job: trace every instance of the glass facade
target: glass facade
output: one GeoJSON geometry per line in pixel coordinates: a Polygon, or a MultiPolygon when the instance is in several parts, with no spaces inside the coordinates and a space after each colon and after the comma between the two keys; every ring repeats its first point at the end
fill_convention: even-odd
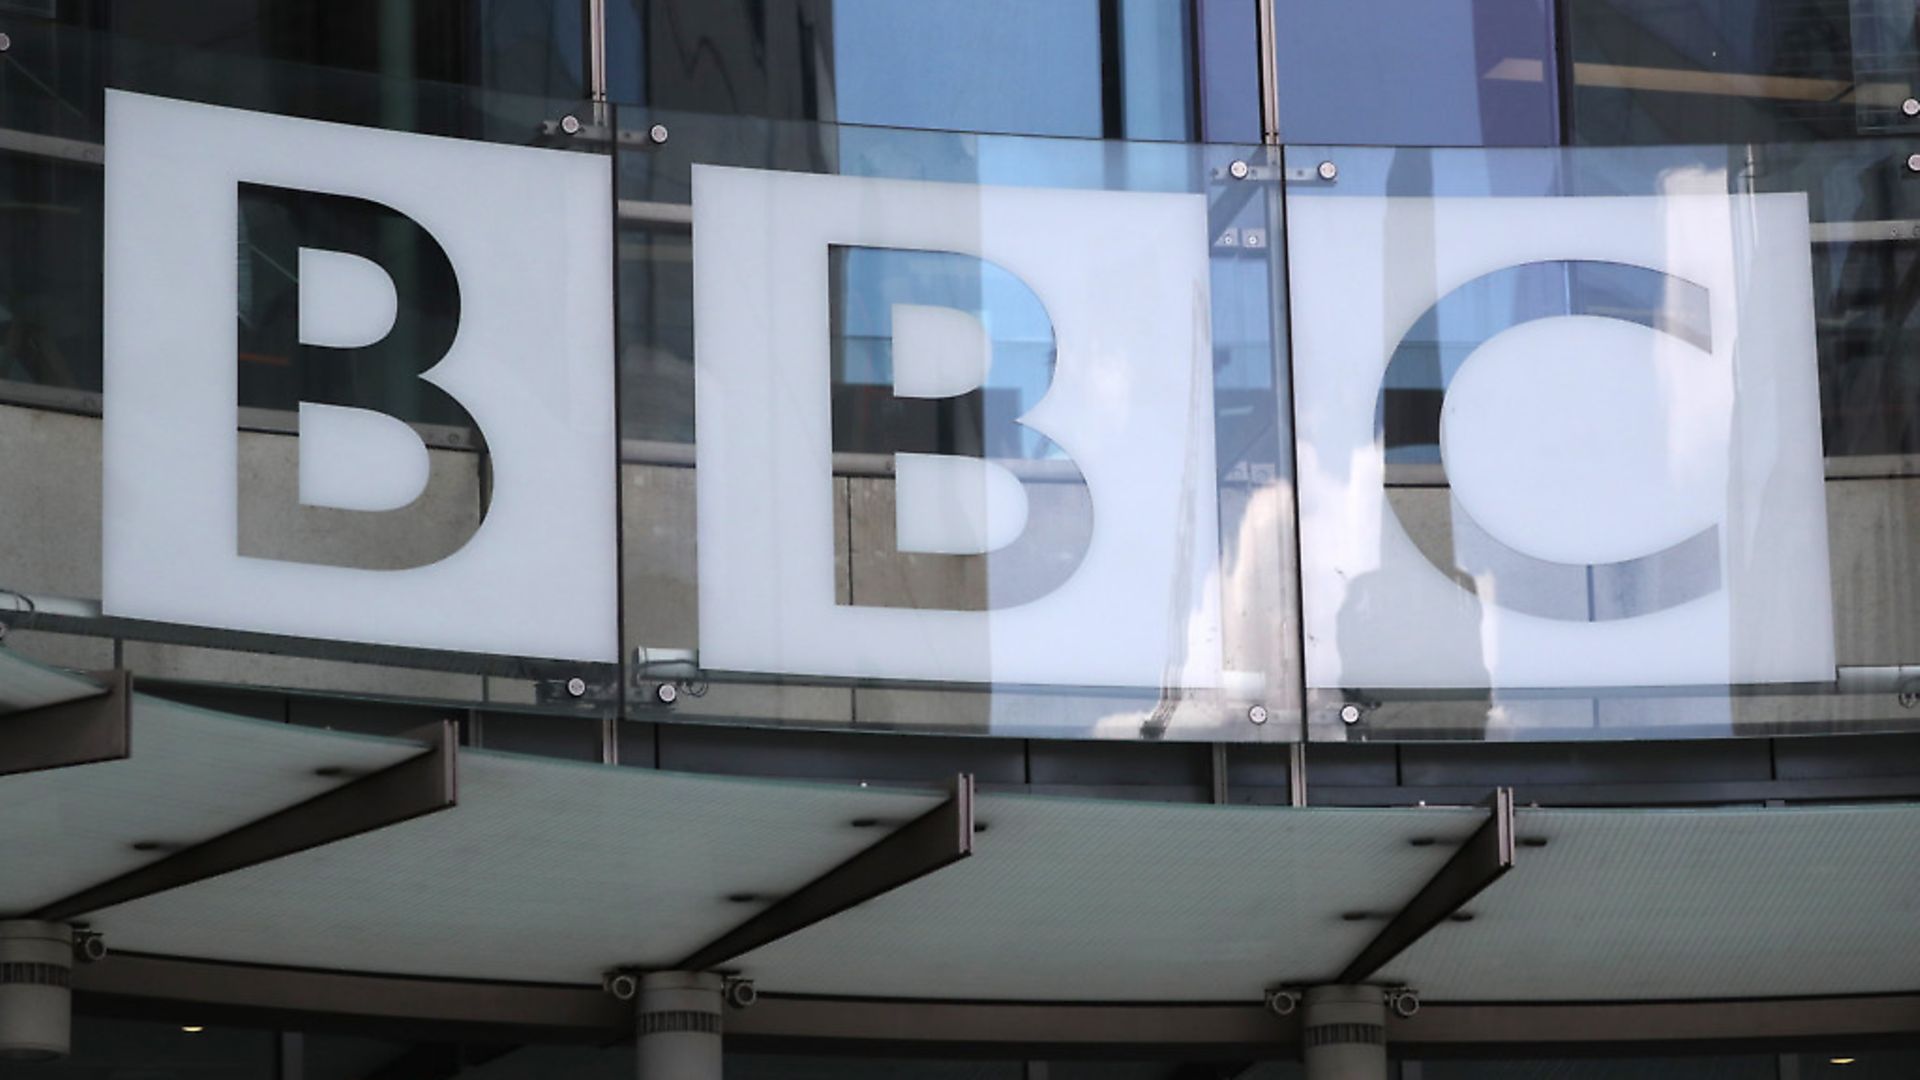
{"type": "MultiPolygon", "coordinates": [[[[1914,660],[1911,484],[1920,400],[1901,341],[1905,156],[1894,139],[1619,148],[1382,149],[1345,142],[1550,143],[1562,118],[1548,48],[1558,31],[1537,4],[1429,8],[1397,31],[1423,42],[1461,35],[1460,89],[1423,96],[1459,130],[1313,72],[1381,13],[1287,5],[1276,25],[1280,135],[1325,134],[1325,146],[1178,141],[1243,126],[1217,97],[1240,74],[1229,5],[1092,4],[1009,11],[845,3],[745,21],[663,5],[609,15],[605,77],[644,103],[585,102],[574,15],[528,5],[403,17],[283,6],[94,18],[100,27],[22,20],[5,55],[13,136],[5,369],[13,423],[47,455],[13,483],[74,493],[56,532],[19,518],[5,576],[22,630],[55,632],[48,658],[87,661],[117,641],[165,676],[593,716],[725,723],[1160,740],[1669,737],[1908,727],[1900,695],[1914,660]],[[93,519],[102,354],[104,88],[604,159],[614,173],[621,563],[619,664],[551,661],[507,648],[413,652],[195,631],[187,619],[103,617],[97,555],[54,538],[114,531],[93,519]],[[703,98],[711,65],[742,47],[758,66],[758,98],[703,98]],[[824,309],[788,261],[780,243],[822,245],[824,309]],[[1012,42],[1051,53],[990,81],[958,57],[1018,57],[1012,42]],[[692,68],[641,64],[678,34],[698,43],[692,68]],[[877,42],[971,42],[936,63],[877,42]],[[1520,211],[1563,224],[1557,248],[1510,224],[1520,211]],[[769,316],[758,288],[807,299],[808,310],[769,316]],[[749,228],[740,202],[788,207],[749,228]],[[1542,72],[1533,90],[1508,77],[1530,56],[1542,72]],[[1086,263],[1108,267],[1101,292],[1086,292],[1086,263]]],[[[242,183],[237,216],[238,551],[242,557],[395,572],[447,559],[490,518],[498,451],[459,400],[419,374],[453,343],[463,313],[444,246],[389,207],[242,183]],[[406,512],[341,511],[287,499],[303,413],[320,403],[409,421],[428,448],[428,482],[406,512]],[[387,272],[398,314],[377,348],[312,345],[298,272],[316,248],[371,261],[387,272]]],[[[1384,71],[1437,91],[1453,82],[1379,54],[1384,71]]]]}
{"type": "MultiPolygon", "coordinates": [[[[1648,756],[1649,802],[1755,802],[1750,776],[1808,781],[1809,799],[1893,797],[1830,764],[1822,739],[1781,758],[1775,738],[1920,733],[1920,15],[1891,0],[0,0],[0,630],[6,649],[64,669],[125,671],[179,699],[261,719],[390,735],[453,718],[463,746],[577,763],[918,784],[959,770],[1025,793],[1306,804],[1309,754],[1355,804],[1397,800],[1421,782],[1457,803],[1509,782],[1498,757],[1418,757],[1438,743],[1588,743],[1648,756]],[[217,199],[180,193],[235,161],[217,199]],[[764,765],[802,744],[827,762],[764,765]],[[168,412],[216,383],[212,406],[168,412]],[[201,352],[233,370],[188,375],[201,352]]],[[[125,1019],[110,1000],[84,1001],[71,1062],[0,1065],[0,1077],[630,1076],[634,1050],[363,1030],[125,1019]]],[[[1181,1047],[1081,1061],[1034,1034],[951,1059],[882,1041],[853,1059],[767,1042],[727,1056],[726,1077],[1295,1078],[1305,1068],[1181,1047]]],[[[1398,1078],[1907,1076],[1913,1053],[1870,1040],[1829,1052],[1803,1038],[1687,1057],[1599,1046],[1536,1061],[1470,1045],[1392,1051],[1398,1078]]],[[[1381,848],[1465,845],[1424,835],[1381,848]]]]}

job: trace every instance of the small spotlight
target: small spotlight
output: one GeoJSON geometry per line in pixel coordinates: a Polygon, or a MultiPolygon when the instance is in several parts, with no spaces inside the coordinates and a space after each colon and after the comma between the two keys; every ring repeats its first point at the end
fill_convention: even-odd
{"type": "Polygon", "coordinates": [[[196,1025],[185,1025],[180,1029],[183,1033],[192,1034],[198,1034],[205,1030],[204,1026],[196,1025]]]}
{"type": "Polygon", "coordinates": [[[1854,1063],[1856,1059],[1852,1057],[1834,1057],[1829,1059],[1831,1064],[1836,1065],[1846,1065],[1854,1063]]]}

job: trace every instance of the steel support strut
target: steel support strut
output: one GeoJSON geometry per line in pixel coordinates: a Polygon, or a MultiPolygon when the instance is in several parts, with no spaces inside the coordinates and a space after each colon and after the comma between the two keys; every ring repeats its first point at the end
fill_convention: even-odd
{"type": "Polygon", "coordinates": [[[974,830],[974,778],[964,773],[956,778],[952,796],[940,805],[908,823],[672,966],[673,970],[691,972],[714,970],[731,960],[971,856],[974,830]]]}
{"type": "Polygon", "coordinates": [[[57,704],[41,706],[0,715],[0,776],[124,759],[130,755],[131,715],[133,697],[132,676],[123,669],[98,674],[105,687],[101,693],[57,704]]]}
{"type": "Polygon", "coordinates": [[[454,725],[448,720],[425,729],[425,752],[67,897],[44,906],[28,917],[48,921],[61,921],[277,859],[452,807],[456,801],[456,739],[454,725]]]}
{"type": "Polygon", "coordinates": [[[1362,984],[1442,921],[1447,919],[1514,866],[1515,845],[1513,789],[1497,788],[1491,799],[1491,817],[1467,839],[1447,862],[1348,965],[1333,982],[1346,985],[1362,984]]]}

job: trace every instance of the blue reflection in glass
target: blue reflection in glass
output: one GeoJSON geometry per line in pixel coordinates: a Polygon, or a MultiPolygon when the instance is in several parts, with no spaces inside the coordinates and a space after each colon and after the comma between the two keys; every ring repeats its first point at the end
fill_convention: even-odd
{"type": "Polygon", "coordinates": [[[1288,142],[1421,146],[1552,145],[1558,141],[1558,102],[1550,3],[1545,0],[1290,0],[1276,7],[1281,134],[1288,142]]]}

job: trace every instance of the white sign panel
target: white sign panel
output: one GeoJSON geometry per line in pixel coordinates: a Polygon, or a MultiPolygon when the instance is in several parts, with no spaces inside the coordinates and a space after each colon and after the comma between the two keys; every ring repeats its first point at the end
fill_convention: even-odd
{"type": "Polygon", "coordinates": [[[1677,194],[1662,197],[1470,198],[1302,197],[1290,200],[1288,223],[1308,685],[1314,687],[1610,687],[1832,680],[1834,656],[1806,202],[1801,194],[1742,196],[1677,194]]]}
{"type": "Polygon", "coordinates": [[[695,166],[693,181],[701,664],[711,669],[882,678],[1133,687],[1217,686],[1221,656],[1205,202],[1201,195],[989,187],[695,166]],[[1036,584],[989,573],[982,610],[886,606],[836,596],[832,290],[856,288],[868,271],[875,280],[920,282],[930,295],[885,304],[894,368],[882,394],[926,408],[1004,381],[998,367],[1015,361],[989,343],[1013,324],[1042,327],[1053,348],[1043,396],[1008,424],[1007,445],[1044,439],[1050,448],[1030,462],[921,449],[890,454],[898,488],[894,549],[934,557],[989,557],[1046,533],[1060,505],[1091,506],[1090,533],[1057,564],[1063,575],[1036,584]],[[943,300],[931,284],[948,275],[973,284],[978,303],[943,300]],[[1065,476],[1082,498],[1075,503],[1046,481],[1065,476]]]}
{"type": "MultiPolygon", "coordinates": [[[[111,91],[107,92],[104,609],[110,615],[260,632],[429,648],[594,661],[618,659],[610,164],[606,157],[481,143],[310,121],[111,91]],[[419,238],[413,249],[458,293],[458,328],[433,354],[400,357],[472,419],[491,455],[492,496],[477,530],[450,554],[429,564],[385,571],[242,555],[237,538],[237,208],[244,191],[327,204],[328,213],[375,215],[419,238]]],[[[297,504],[368,513],[401,513],[428,484],[427,454],[416,434],[372,402],[301,402],[297,504]]],[[[297,251],[301,348],[349,350],[377,346],[407,313],[386,270],[360,253],[314,245],[297,251]]]]}

